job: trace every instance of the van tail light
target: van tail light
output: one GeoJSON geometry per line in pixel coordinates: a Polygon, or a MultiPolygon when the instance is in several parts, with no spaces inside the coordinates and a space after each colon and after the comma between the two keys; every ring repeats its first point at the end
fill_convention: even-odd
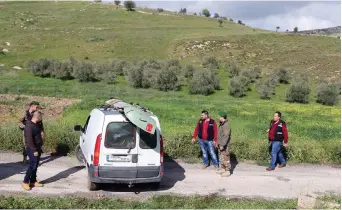
{"type": "Polygon", "coordinates": [[[99,165],[100,149],[102,135],[100,134],[99,134],[96,139],[95,147],[94,152],[94,160],[93,162],[94,166],[98,166],[99,165]]]}
{"type": "Polygon", "coordinates": [[[164,139],[162,135],[160,135],[160,163],[162,167],[164,164],[164,145],[163,147],[164,143],[164,139]]]}

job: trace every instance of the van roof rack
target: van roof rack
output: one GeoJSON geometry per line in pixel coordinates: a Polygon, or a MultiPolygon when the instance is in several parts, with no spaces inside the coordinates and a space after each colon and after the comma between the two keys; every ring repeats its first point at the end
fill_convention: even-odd
{"type": "Polygon", "coordinates": [[[99,105],[99,109],[107,111],[115,110],[116,111],[123,112],[125,107],[129,106],[133,106],[140,109],[141,111],[151,113],[149,114],[153,114],[153,112],[152,112],[147,108],[140,106],[139,103],[130,102],[130,103],[125,102],[115,98],[111,97],[110,99],[105,102],[105,104],[99,105]]]}

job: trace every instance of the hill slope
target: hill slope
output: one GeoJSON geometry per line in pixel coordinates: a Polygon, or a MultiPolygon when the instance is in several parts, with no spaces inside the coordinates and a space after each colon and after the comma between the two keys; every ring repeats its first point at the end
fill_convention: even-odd
{"type": "Polygon", "coordinates": [[[186,62],[193,62],[198,64],[204,54],[215,54],[221,61],[225,62],[230,59],[236,59],[243,65],[260,65],[267,71],[280,67],[288,68],[295,72],[305,71],[310,73],[312,77],[317,79],[323,77],[339,79],[340,63],[340,40],[326,37],[307,37],[270,32],[239,25],[234,23],[225,22],[221,28],[215,19],[196,16],[171,14],[162,15],[140,12],[128,12],[115,6],[98,3],[80,2],[1,2],[0,7],[0,47],[10,50],[6,55],[0,54],[0,64],[11,65],[25,65],[28,59],[37,59],[43,57],[52,57],[58,59],[66,59],[70,54],[79,59],[88,59],[94,61],[103,61],[113,58],[131,60],[153,58],[159,59],[174,58],[180,58],[186,62]],[[206,49],[195,46],[197,42],[201,43],[206,41],[216,41],[221,45],[213,45],[206,49]],[[10,42],[12,46],[6,46],[4,42],[10,42]]]}

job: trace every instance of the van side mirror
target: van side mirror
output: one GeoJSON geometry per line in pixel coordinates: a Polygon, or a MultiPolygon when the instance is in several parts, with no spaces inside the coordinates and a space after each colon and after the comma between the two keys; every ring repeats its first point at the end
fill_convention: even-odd
{"type": "Polygon", "coordinates": [[[74,127],[74,131],[82,131],[82,126],[80,125],[75,125],[74,127]]]}

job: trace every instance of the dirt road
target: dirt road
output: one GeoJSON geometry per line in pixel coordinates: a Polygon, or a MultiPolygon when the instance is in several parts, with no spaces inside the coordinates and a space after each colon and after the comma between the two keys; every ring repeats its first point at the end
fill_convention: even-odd
{"type": "Polygon", "coordinates": [[[16,194],[22,192],[28,195],[47,196],[70,194],[91,196],[129,196],[142,198],[157,194],[202,195],[207,195],[215,193],[219,195],[234,197],[237,196],[260,197],[276,199],[295,198],[299,195],[316,194],[333,191],[339,193],[341,189],[341,175],[340,168],[334,168],[327,166],[304,165],[290,166],[270,172],[265,171],[265,167],[241,163],[237,164],[231,177],[223,178],[215,174],[215,171],[211,168],[203,170],[198,164],[190,164],[171,162],[167,162],[165,168],[165,176],[162,182],[161,188],[158,192],[149,190],[148,186],[139,186],[130,189],[126,186],[106,186],[103,190],[96,192],[89,192],[86,187],[86,170],[77,164],[76,158],[64,157],[54,158],[50,156],[43,156],[41,165],[38,170],[38,179],[45,184],[45,188],[35,188],[29,192],[24,192],[20,185],[23,179],[26,168],[21,162],[21,155],[1,152],[0,159],[0,194],[16,194]]]}

